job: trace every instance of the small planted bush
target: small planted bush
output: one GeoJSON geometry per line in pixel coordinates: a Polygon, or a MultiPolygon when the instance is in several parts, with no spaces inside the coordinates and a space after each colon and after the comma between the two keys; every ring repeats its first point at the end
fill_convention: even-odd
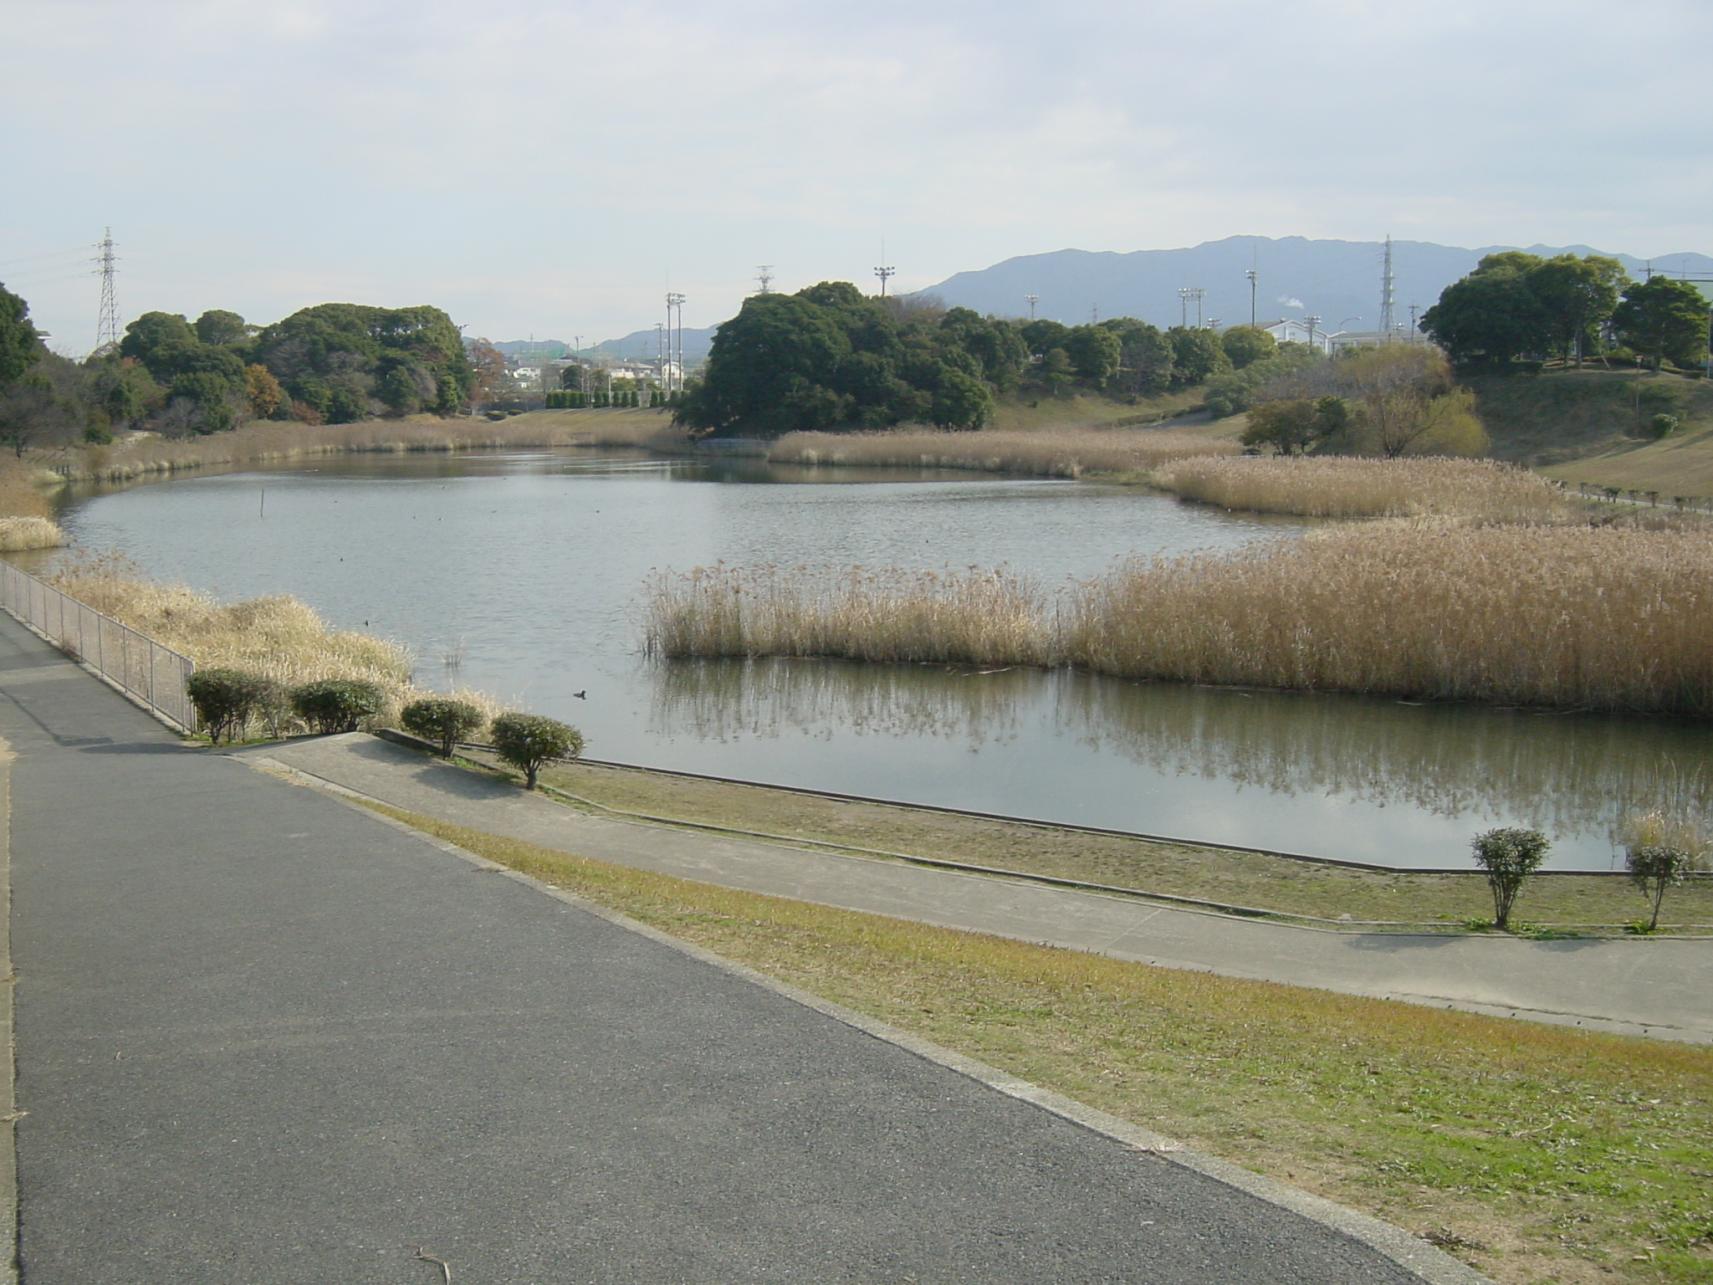
{"type": "Polygon", "coordinates": [[[466,739],[482,726],[485,717],[475,706],[467,702],[449,698],[425,698],[406,705],[401,713],[401,721],[406,730],[425,739],[437,742],[443,757],[450,757],[457,742],[466,739]]]}
{"type": "Polygon", "coordinates": [[[1524,880],[1539,867],[1551,845],[1547,837],[1537,830],[1520,828],[1499,828],[1478,834],[1472,844],[1475,860],[1485,870],[1494,901],[1496,927],[1505,931],[1509,925],[1509,916],[1524,880]]]}
{"type": "Polygon", "coordinates": [[[574,759],[583,751],[584,739],[579,730],[550,718],[518,713],[506,713],[493,720],[491,735],[495,749],[503,760],[525,773],[527,789],[536,789],[539,768],[550,761],[574,759]]]}
{"type": "Polygon", "coordinates": [[[1682,883],[1693,866],[1691,854],[1681,848],[1660,844],[1629,846],[1626,853],[1626,867],[1630,876],[1651,904],[1651,916],[1645,928],[1648,933],[1656,930],[1661,906],[1667,887],[1682,883]]]}
{"type": "Polygon", "coordinates": [[[201,723],[215,744],[224,738],[229,744],[240,735],[253,717],[266,715],[279,701],[279,685],[264,677],[229,668],[212,668],[193,672],[187,683],[187,691],[201,723]]]}
{"type": "Polygon", "coordinates": [[[356,731],[361,719],[372,716],[379,711],[382,700],[381,689],[373,683],[361,680],[330,679],[305,684],[292,689],[291,700],[293,710],[314,732],[322,734],[356,731]]]}

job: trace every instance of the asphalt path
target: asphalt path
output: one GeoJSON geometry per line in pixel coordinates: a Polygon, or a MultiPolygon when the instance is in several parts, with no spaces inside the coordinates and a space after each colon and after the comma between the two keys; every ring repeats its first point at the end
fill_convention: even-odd
{"type": "MultiPolygon", "coordinates": [[[[10,620],[0,617],[0,734],[8,746],[17,1119],[18,1264],[24,1281],[438,1281],[495,1281],[933,1280],[1403,1281],[1413,1274],[1347,1233],[1064,1118],[515,879],[495,875],[420,837],[219,755],[195,751],[10,620]]],[[[1417,1265],[1444,1280],[1458,1277],[1448,1260],[1422,1245],[1417,1265]]]]}
{"type": "Polygon", "coordinates": [[[1102,953],[1135,961],[1506,1016],[1698,1043],[1713,1042],[1713,941],[1702,939],[1581,939],[1537,941],[1503,935],[1463,935],[1327,930],[1170,907],[1162,903],[794,847],[781,843],[589,815],[364,733],[263,746],[240,752],[251,761],[271,762],[409,811],[587,856],[727,886],[1102,953]]]}

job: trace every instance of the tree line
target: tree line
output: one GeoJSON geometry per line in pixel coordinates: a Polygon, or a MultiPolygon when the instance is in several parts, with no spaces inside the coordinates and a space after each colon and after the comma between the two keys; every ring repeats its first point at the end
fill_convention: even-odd
{"type": "Polygon", "coordinates": [[[689,388],[675,412],[675,421],[706,434],[772,437],[794,430],[874,429],[921,421],[946,429],[975,430],[990,422],[998,398],[1056,396],[1087,390],[1133,398],[1203,383],[1276,356],[1273,336],[1248,326],[1222,332],[1176,327],[1166,330],[1126,317],[1072,326],[1045,319],[1026,321],[982,316],[967,308],[946,308],[931,298],[873,299],[846,282],[824,282],[793,293],[753,295],[716,333],[702,378],[689,388]]]}
{"type": "Polygon", "coordinates": [[[21,454],[28,441],[109,440],[116,429],[147,428],[172,436],[223,431],[249,419],[291,419],[310,424],[347,422],[375,415],[452,414],[467,405],[476,377],[459,332],[442,310],[426,306],[392,309],[350,304],[326,304],[305,308],[270,326],[254,326],[233,311],[209,310],[195,320],[155,310],[130,322],[117,348],[77,362],[49,352],[29,319],[26,301],[0,287],[0,438],[21,454]]]}
{"type": "Polygon", "coordinates": [[[1447,287],[1421,318],[1421,327],[1460,366],[1510,367],[1519,360],[1552,356],[1580,365],[1585,357],[1600,354],[1640,357],[1658,370],[1668,363],[1688,370],[1706,361],[1710,303],[1694,284],[1657,275],[1644,282],[1631,281],[1623,265],[1609,256],[1564,254],[1545,259],[1519,250],[1484,256],[1474,272],[1447,287]]]}

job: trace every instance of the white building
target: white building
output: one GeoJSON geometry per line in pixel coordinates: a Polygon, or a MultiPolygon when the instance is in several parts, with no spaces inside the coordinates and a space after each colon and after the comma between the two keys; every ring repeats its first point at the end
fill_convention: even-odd
{"type": "Polygon", "coordinates": [[[1309,345],[1324,353],[1330,354],[1332,347],[1329,334],[1317,325],[1313,327],[1305,320],[1294,318],[1286,318],[1274,322],[1262,324],[1260,328],[1273,337],[1278,344],[1299,343],[1309,345]]]}

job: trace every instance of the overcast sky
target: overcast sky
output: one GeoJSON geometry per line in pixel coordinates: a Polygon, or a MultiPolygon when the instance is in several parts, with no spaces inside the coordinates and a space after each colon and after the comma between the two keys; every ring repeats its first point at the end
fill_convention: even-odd
{"type": "Polygon", "coordinates": [[[1453,245],[1578,243],[1645,256],[1713,248],[1713,153],[1705,123],[1710,0],[1443,0],[1124,3],[627,3],[136,0],[0,0],[0,281],[26,298],[57,349],[81,355],[94,344],[99,291],[84,259],[109,224],[120,251],[120,325],[142,311],[231,308],[260,323],[323,301],[441,305],[473,335],[603,339],[654,324],[668,288],[686,293],[685,324],[710,325],[734,313],[761,263],[773,263],[777,289],[845,278],[872,288],[882,253],[905,291],[1017,255],[1070,247],[1119,251],[1173,247],[1233,235],[1424,239],[1453,245]]]}

